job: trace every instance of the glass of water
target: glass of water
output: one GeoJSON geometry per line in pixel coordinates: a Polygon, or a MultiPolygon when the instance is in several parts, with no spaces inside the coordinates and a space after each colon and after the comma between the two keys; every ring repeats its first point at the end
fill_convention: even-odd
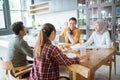
{"type": "Polygon", "coordinates": [[[95,45],[92,50],[94,51],[92,52],[96,52],[97,51],[97,47],[95,45]]]}
{"type": "Polygon", "coordinates": [[[81,56],[86,54],[86,47],[80,47],[80,54],[81,56]]]}

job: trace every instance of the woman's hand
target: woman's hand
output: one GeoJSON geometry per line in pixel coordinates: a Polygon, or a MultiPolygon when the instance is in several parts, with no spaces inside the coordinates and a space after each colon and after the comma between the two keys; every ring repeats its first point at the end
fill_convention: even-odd
{"type": "Polygon", "coordinates": [[[70,31],[67,31],[66,34],[67,37],[71,36],[70,35],[70,31]]]}

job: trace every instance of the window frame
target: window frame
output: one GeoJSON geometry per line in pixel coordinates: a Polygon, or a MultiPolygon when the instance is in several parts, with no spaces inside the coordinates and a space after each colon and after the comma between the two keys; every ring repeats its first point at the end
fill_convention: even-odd
{"type": "Polygon", "coordinates": [[[11,33],[13,32],[10,30],[10,26],[9,26],[11,23],[10,19],[10,15],[9,11],[10,13],[9,9],[9,5],[8,0],[3,0],[3,13],[4,17],[5,27],[4,29],[0,29],[0,35],[12,34],[11,33]]]}
{"type": "MultiPolygon", "coordinates": [[[[0,29],[0,37],[1,35],[8,35],[8,34],[13,34],[13,32],[11,31],[11,18],[10,18],[11,16],[10,16],[10,7],[9,7],[9,0],[3,0],[3,15],[4,15],[4,23],[5,23],[5,28],[2,29],[2,28],[0,29]]],[[[31,0],[32,5],[34,3],[34,0],[31,0]]],[[[23,10],[21,10],[21,14],[23,12],[23,10]]],[[[34,19],[34,17],[32,16],[32,19],[34,19]]],[[[32,28],[32,26],[27,28],[32,28]]],[[[23,16],[21,15],[21,16],[23,16]]],[[[21,5],[21,4],[20,5],[21,5]]],[[[22,17],[23,18],[23,17],[22,17]]]]}

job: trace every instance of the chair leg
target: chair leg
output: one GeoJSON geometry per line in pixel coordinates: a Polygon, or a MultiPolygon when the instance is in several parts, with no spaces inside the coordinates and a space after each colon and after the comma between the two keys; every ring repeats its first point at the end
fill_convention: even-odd
{"type": "Polygon", "coordinates": [[[69,76],[70,80],[72,80],[73,75],[72,77],[72,71],[69,70],[69,76]]]}
{"type": "Polygon", "coordinates": [[[116,76],[116,55],[114,55],[114,73],[116,76]]]}
{"type": "Polygon", "coordinates": [[[110,57],[110,61],[109,72],[109,80],[111,80],[112,68],[112,59],[110,57]]]}
{"type": "Polygon", "coordinates": [[[6,80],[9,80],[8,70],[6,70],[5,76],[6,80]]]}

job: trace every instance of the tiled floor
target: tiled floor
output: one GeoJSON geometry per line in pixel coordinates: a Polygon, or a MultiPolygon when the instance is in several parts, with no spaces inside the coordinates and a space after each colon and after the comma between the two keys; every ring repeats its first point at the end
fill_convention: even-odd
{"type": "MultiPolygon", "coordinates": [[[[96,75],[96,80],[108,80],[109,74],[109,70],[108,66],[103,66],[97,70],[96,75]]],[[[120,61],[119,63],[120,59],[120,55],[118,56],[117,54],[117,61],[116,59],[117,63],[117,75],[114,75],[114,66],[112,66],[112,75],[111,80],[120,80],[120,67],[119,69],[120,65],[120,61]]]]}
{"type": "MultiPolygon", "coordinates": [[[[103,66],[97,70],[96,75],[96,80],[108,80],[108,77],[109,73],[108,75],[109,71],[107,66],[103,66]]],[[[114,73],[112,70],[112,79],[110,80],[120,80],[120,55],[117,55],[117,75],[114,75],[114,73]]],[[[7,52],[7,48],[3,47],[0,46],[0,51],[1,49],[0,56],[1,57],[3,57],[4,58],[7,52]]],[[[0,67],[0,80],[5,80],[4,76],[5,74],[4,69],[3,71],[0,67]]],[[[64,74],[62,71],[62,75],[65,75],[67,74],[64,74]]],[[[114,71],[114,67],[113,65],[113,69],[114,71]]],[[[64,70],[63,69],[63,71],[64,71],[64,70]]]]}

